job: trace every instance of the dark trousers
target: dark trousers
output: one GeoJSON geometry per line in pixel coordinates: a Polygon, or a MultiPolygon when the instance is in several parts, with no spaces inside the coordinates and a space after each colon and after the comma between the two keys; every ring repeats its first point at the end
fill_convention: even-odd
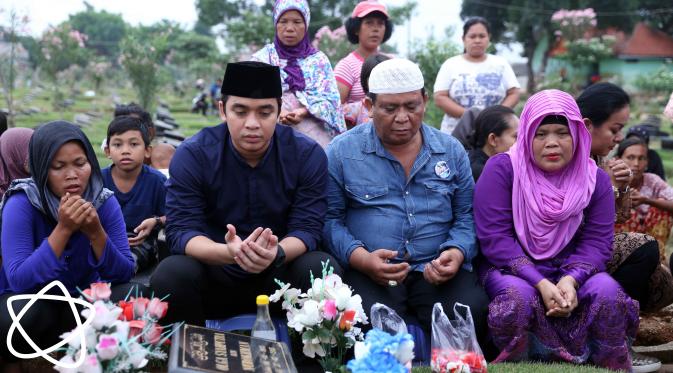
{"type": "MultiPolygon", "coordinates": [[[[251,274],[243,272],[240,267],[231,265],[218,266],[205,264],[190,256],[180,255],[171,256],[161,261],[150,280],[152,290],[160,297],[168,296],[167,301],[169,305],[167,317],[161,322],[168,323],[182,321],[194,325],[205,325],[205,319],[220,319],[234,316],[243,313],[254,313],[256,309],[256,296],[262,294],[271,294],[280,288],[275,281],[277,279],[303,291],[310,287],[310,272],[316,277],[321,277],[322,263],[329,259],[330,265],[335,268],[335,273],[340,275],[342,271],[333,257],[324,252],[314,251],[303,254],[291,262],[277,268],[270,268],[259,274],[251,274]]],[[[280,305],[273,302],[270,306],[272,313],[280,313],[280,305]]]]}
{"type": "Polygon", "coordinates": [[[658,243],[655,239],[645,243],[633,251],[611,275],[622,287],[631,298],[636,300],[642,305],[646,305],[649,299],[649,278],[659,264],[659,254],[658,243]]]}
{"type": "MultiPolygon", "coordinates": [[[[48,300],[37,300],[22,317],[19,322],[30,338],[43,350],[59,342],[61,334],[73,330],[76,326],[76,321],[69,305],[66,301],[48,300]]],[[[9,313],[7,299],[16,294],[2,294],[0,298],[0,355],[3,361],[10,363],[20,360],[12,355],[8,348],[6,340],[12,321],[9,313]]],[[[130,291],[134,297],[138,286],[138,294],[149,295],[148,289],[143,285],[131,283],[112,286],[111,300],[115,302],[124,299],[130,291]]],[[[12,345],[16,351],[23,353],[31,353],[35,352],[25,340],[19,331],[15,330],[12,337],[12,345]]],[[[18,315],[30,300],[18,300],[11,303],[14,314],[18,315]]],[[[78,313],[82,310],[82,306],[76,305],[78,313]]],[[[86,319],[81,315],[82,322],[86,319]]]]}
{"type": "Polygon", "coordinates": [[[422,272],[410,272],[404,282],[394,287],[383,286],[376,283],[365,274],[355,270],[347,270],[344,275],[344,282],[352,287],[355,293],[361,295],[365,312],[369,315],[371,307],[374,303],[382,303],[393,309],[407,322],[413,322],[419,324],[429,337],[431,328],[432,316],[432,310],[435,303],[440,302],[449,319],[453,319],[453,307],[456,302],[469,306],[472,314],[478,339],[482,346],[486,344],[487,326],[486,322],[489,300],[483,288],[479,285],[476,273],[460,269],[454,278],[440,285],[436,286],[429,283],[424,279],[422,272]]]}

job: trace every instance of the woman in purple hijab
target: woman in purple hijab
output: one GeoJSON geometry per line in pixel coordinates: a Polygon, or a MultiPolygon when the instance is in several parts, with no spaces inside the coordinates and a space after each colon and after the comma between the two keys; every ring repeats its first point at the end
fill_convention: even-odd
{"type": "Polygon", "coordinates": [[[499,154],[489,159],[475,187],[474,208],[476,229],[484,259],[479,269],[481,278],[490,299],[488,323],[495,344],[501,352],[495,361],[543,360],[593,364],[615,370],[632,370],[629,348],[638,328],[638,303],[627,296],[617,282],[606,273],[606,265],[611,256],[615,208],[610,178],[589,156],[591,148],[591,136],[585,126],[576,103],[569,94],[556,90],[545,90],[530,97],[522,112],[517,143],[506,153],[499,154]]]}
{"type": "Polygon", "coordinates": [[[27,128],[20,128],[11,128],[4,132],[0,137],[0,198],[4,194],[13,180],[30,177],[28,162],[28,146],[34,130],[27,128]]]}
{"type": "Polygon", "coordinates": [[[276,32],[273,43],[267,45],[252,56],[252,60],[268,63],[281,68],[283,95],[283,102],[279,119],[281,123],[288,125],[312,138],[325,148],[333,137],[345,131],[345,123],[340,108],[340,100],[335,77],[329,60],[325,54],[315,49],[309,41],[308,28],[310,20],[310,11],[306,0],[276,0],[273,15],[276,32]]]}

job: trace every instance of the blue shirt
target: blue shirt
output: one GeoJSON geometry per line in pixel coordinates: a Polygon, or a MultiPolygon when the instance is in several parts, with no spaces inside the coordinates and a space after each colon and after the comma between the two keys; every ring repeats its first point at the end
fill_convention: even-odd
{"type": "Polygon", "coordinates": [[[344,266],[348,266],[350,254],[361,245],[370,252],[383,248],[398,251],[397,261],[406,261],[412,265],[412,269],[422,271],[424,264],[436,258],[443,250],[454,247],[462,251],[465,258],[463,268],[471,270],[471,261],[476,254],[475,233],[472,212],[472,201],[474,184],[467,155],[462,145],[454,138],[424,124],[420,129],[423,139],[423,144],[411,170],[408,181],[403,167],[383,146],[371,122],[359,126],[335,138],[327,149],[330,180],[328,186],[328,211],[324,232],[330,250],[344,266]]]}
{"type": "Polygon", "coordinates": [[[1,239],[2,255],[2,270],[0,270],[0,294],[11,293],[35,293],[53,280],[60,280],[72,295],[78,294],[77,288],[86,289],[92,282],[103,281],[115,283],[127,283],[133,275],[134,261],[131,254],[120,207],[115,198],[109,198],[97,211],[102,226],[108,236],[102,257],[96,261],[89,239],[81,232],[75,232],[68,241],[64,251],[60,257],[56,257],[47,239],[55,227],[44,214],[32,206],[26,195],[22,192],[13,195],[7,200],[3,211],[1,239]]]}
{"type": "Polygon", "coordinates": [[[127,231],[132,231],[141,224],[143,220],[156,216],[165,216],[165,210],[166,190],[165,183],[167,178],[160,172],[146,165],[142,165],[142,170],[131,190],[127,193],[120,192],[114,183],[111,172],[113,165],[102,170],[104,186],[113,191],[121,207],[127,231]]]}
{"type": "Polygon", "coordinates": [[[326,195],[327,181],[327,161],[325,153],[316,142],[286,126],[277,125],[269,148],[261,161],[253,168],[246,163],[233,147],[226,123],[215,127],[205,128],[182,144],[177,150],[171,163],[166,202],[167,220],[167,237],[172,253],[184,254],[187,242],[197,236],[205,236],[216,242],[224,243],[227,224],[235,225],[238,236],[244,239],[257,227],[270,228],[279,239],[290,236],[300,239],[309,250],[315,250],[320,240],[327,207],[326,195]]]}

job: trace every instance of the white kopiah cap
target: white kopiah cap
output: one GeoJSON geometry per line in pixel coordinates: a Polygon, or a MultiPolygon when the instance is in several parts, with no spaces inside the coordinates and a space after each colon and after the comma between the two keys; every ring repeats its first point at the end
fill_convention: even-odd
{"type": "Polygon", "coordinates": [[[406,59],[398,58],[394,58],[382,62],[375,66],[370,75],[369,80],[369,92],[376,94],[390,94],[403,93],[415,91],[424,87],[424,81],[422,73],[418,65],[406,59]]]}

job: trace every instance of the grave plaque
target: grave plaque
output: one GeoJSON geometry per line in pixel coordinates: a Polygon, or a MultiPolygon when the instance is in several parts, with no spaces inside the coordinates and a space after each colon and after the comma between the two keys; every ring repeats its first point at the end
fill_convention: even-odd
{"type": "Polygon", "coordinates": [[[297,372],[287,346],[280,342],[267,340],[191,325],[183,325],[173,335],[169,360],[169,373],[205,372],[258,373],[274,373],[297,372]]]}

